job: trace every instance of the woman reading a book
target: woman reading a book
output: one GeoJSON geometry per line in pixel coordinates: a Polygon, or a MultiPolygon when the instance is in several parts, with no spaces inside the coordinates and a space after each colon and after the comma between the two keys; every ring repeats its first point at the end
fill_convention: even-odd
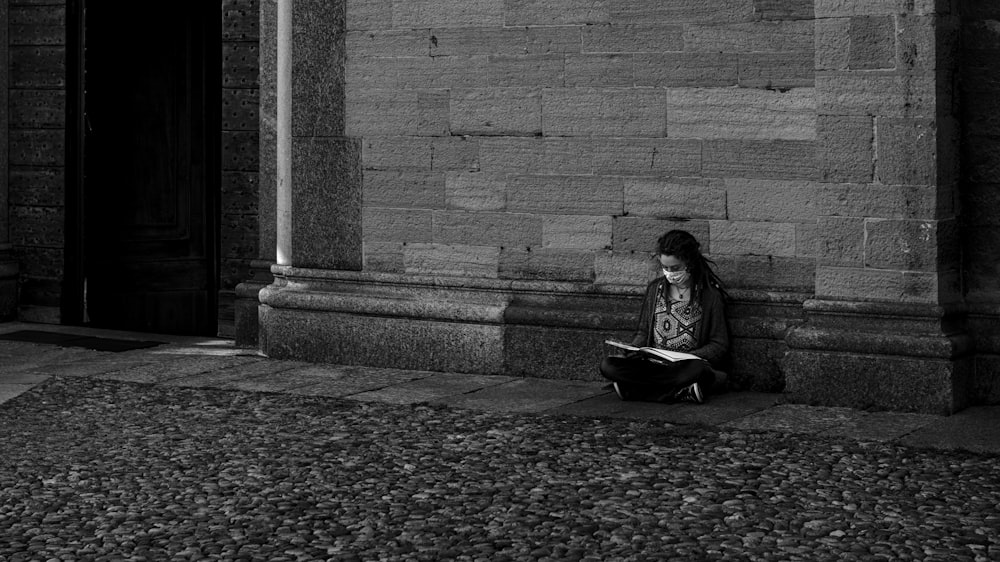
{"type": "Polygon", "coordinates": [[[616,394],[623,400],[639,400],[663,402],[686,401],[701,403],[717,384],[723,383],[726,375],[723,370],[728,359],[729,336],[724,311],[725,288],[710,266],[710,261],[702,255],[698,240],[686,230],[671,230],[658,239],[656,255],[662,274],[648,284],[639,317],[638,326],[630,346],[617,345],[631,350],[623,357],[608,356],[602,363],[600,369],[603,376],[611,381],[616,394]],[[658,350],[665,350],[678,353],[663,353],[658,350]]]}

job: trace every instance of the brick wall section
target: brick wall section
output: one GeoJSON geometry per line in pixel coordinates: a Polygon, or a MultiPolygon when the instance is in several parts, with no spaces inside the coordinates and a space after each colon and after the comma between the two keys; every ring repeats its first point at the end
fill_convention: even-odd
{"type": "Polygon", "coordinates": [[[953,109],[953,53],[948,50],[958,37],[958,16],[945,2],[918,1],[816,0],[816,107],[818,114],[818,140],[817,163],[822,192],[840,192],[848,197],[821,198],[817,210],[818,264],[815,294],[822,298],[935,304],[960,301],[958,229],[953,201],[958,190],[956,169],[960,160],[957,140],[958,118],[953,109]]]}
{"type": "Polygon", "coordinates": [[[12,0],[9,4],[9,65],[7,69],[9,81],[9,213],[10,241],[21,268],[20,304],[53,307],[60,305],[65,242],[64,223],[65,130],[66,86],[65,3],[60,1],[32,2],[12,0]]]}
{"type": "Polygon", "coordinates": [[[257,0],[223,0],[221,121],[222,133],[222,168],[220,206],[220,332],[228,333],[226,327],[233,322],[232,295],[237,284],[250,277],[250,262],[258,255],[259,123],[259,81],[258,77],[259,9],[257,0]]]}
{"type": "MultiPolygon", "coordinates": [[[[363,138],[365,268],[369,270],[498,278],[563,280],[634,285],[645,270],[655,237],[676,225],[694,231],[735,285],[753,288],[812,290],[817,252],[815,241],[819,202],[846,188],[826,186],[816,158],[819,129],[814,71],[815,43],[813,0],[644,0],[624,2],[584,0],[422,0],[347,1],[347,135],[363,138]]],[[[848,138],[870,160],[871,121],[850,121],[846,132],[827,124],[825,135],[848,138]]],[[[863,31],[886,42],[885,25],[863,31]]],[[[837,165],[858,173],[866,168],[846,159],[837,165]]]]}

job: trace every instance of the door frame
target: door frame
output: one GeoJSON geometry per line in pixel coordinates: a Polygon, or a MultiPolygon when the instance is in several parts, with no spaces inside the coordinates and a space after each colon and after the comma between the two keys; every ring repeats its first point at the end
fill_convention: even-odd
{"type": "MultiPolygon", "coordinates": [[[[82,325],[87,324],[86,307],[85,274],[87,264],[85,230],[86,225],[84,157],[86,145],[85,71],[86,67],[86,0],[66,0],[66,113],[65,136],[65,222],[63,278],[60,307],[61,324],[82,325]]],[[[222,58],[222,1],[204,4],[206,22],[202,29],[204,85],[204,160],[206,276],[208,280],[206,312],[211,333],[197,335],[216,336],[219,328],[219,291],[221,284],[221,192],[222,170],[221,154],[222,58]]],[[[185,4],[177,4],[177,9],[186,9],[185,4]]]]}

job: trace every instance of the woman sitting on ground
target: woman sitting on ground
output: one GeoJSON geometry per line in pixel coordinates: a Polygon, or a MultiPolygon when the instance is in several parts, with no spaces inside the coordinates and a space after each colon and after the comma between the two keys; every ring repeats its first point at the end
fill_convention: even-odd
{"type": "Polygon", "coordinates": [[[659,238],[656,255],[662,274],[648,284],[639,317],[638,328],[630,344],[636,347],[652,347],[691,354],[700,358],[668,362],[634,351],[623,357],[607,356],[600,366],[601,374],[611,381],[616,394],[623,400],[639,400],[663,402],[684,401],[702,403],[707,395],[724,384],[726,376],[723,370],[728,360],[729,336],[724,310],[726,294],[723,284],[700,251],[700,242],[686,230],[671,230],[659,238]]]}

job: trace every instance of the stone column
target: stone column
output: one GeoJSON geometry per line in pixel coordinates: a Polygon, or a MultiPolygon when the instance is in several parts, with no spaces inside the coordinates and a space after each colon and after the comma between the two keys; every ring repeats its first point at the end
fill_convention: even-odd
{"type": "MultiPolygon", "coordinates": [[[[282,294],[290,284],[297,285],[296,276],[313,277],[329,270],[362,270],[361,206],[362,200],[361,143],[359,139],[345,137],[345,1],[296,0],[278,2],[275,12],[276,57],[273,69],[275,98],[274,157],[275,189],[275,282],[261,293],[260,348],[269,354],[294,347],[302,335],[297,328],[302,318],[296,307],[281,307],[282,294]]],[[[311,296],[321,305],[326,298],[321,292],[311,296]]]]}
{"type": "Polygon", "coordinates": [[[815,298],[805,303],[806,323],[788,333],[789,352],[783,362],[788,392],[794,401],[947,414],[966,406],[970,360],[968,338],[961,327],[963,311],[960,283],[959,236],[955,213],[959,148],[953,89],[959,17],[943,2],[870,2],[866,0],[816,0],[816,60],[820,175],[826,187],[817,225],[821,244],[816,274],[815,298]]]}
{"type": "MultiPolygon", "coordinates": [[[[8,130],[9,126],[8,109],[8,91],[9,87],[7,65],[0,74],[0,179],[0,251],[0,321],[13,319],[16,315],[18,301],[17,292],[17,283],[19,271],[18,262],[12,257],[9,229],[9,195],[8,130]]],[[[7,61],[9,41],[7,27],[9,19],[8,2],[1,2],[0,7],[0,39],[0,60],[7,61]]]]}

